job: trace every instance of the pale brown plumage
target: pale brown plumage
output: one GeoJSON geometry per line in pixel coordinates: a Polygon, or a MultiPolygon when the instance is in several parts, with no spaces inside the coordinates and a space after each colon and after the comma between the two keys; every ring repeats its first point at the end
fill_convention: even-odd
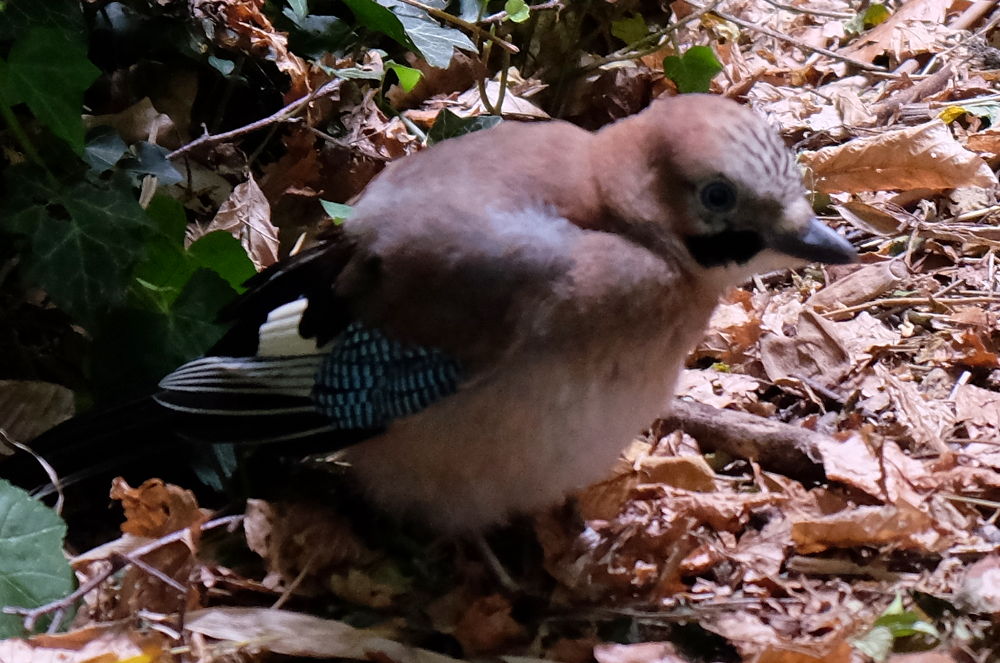
{"type": "MultiPolygon", "coordinates": [[[[719,97],[687,95],[655,102],[648,110],[593,134],[562,122],[512,124],[448,141],[393,164],[368,187],[338,238],[260,279],[238,311],[252,315],[256,302],[303,300],[282,310],[262,336],[266,355],[301,354],[282,376],[283,417],[294,403],[315,422],[329,419],[354,446],[347,453],[370,496],[396,513],[412,513],[445,530],[466,531],[501,522],[512,514],[544,507],[602,477],[626,442],[666,408],[685,355],[700,336],[721,292],[757,271],[812,259],[843,263],[854,256],[849,244],[814,220],[793,160],[775,132],[751,111],[719,97]],[[338,364],[346,333],[361,326],[407,348],[431,349],[433,370],[456,370],[457,382],[437,389],[431,401],[397,416],[376,413],[377,429],[358,433],[333,399],[381,398],[383,392],[342,390],[341,383],[317,387],[338,364]],[[327,346],[283,345],[305,309],[300,331],[327,346]]],[[[237,406],[229,396],[267,396],[266,377],[292,362],[282,356],[262,360],[204,359],[166,378],[161,404],[186,413],[237,418],[260,414],[259,406],[237,406]]],[[[360,368],[382,375],[388,368],[376,362],[360,368]]]]}

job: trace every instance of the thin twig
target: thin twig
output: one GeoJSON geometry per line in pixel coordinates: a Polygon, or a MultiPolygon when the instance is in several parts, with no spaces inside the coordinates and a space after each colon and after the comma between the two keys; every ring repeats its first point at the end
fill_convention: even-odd
{"type": "MultiPolygon", "coordinates": [[[[553,9],[561,10],[565,8],[563,0],[551,0],[534,5],[528,5],[529,12],[534,12],[553,9]]],[[[508,19],[508,11],[501,11],[481,19],[477,22],[481,24],[500,23],[508,19]]]]}
{"type": "Polygon", "coordinates": [[[983,304],[1000,302],[1000,296],[982,296],[978,297],[964,297],[941,299],[930,297],[905,297],[877,299],[865,303],[823,312],[824,317],[835,318],[863,311],[873,307],[885,307],[931,305],[954,306],[966,304],[983,304]]]}
{"type": "Polygon", "coordinates": [[[792,5],[782,3],[775,0],[764,0],[769,4],[779,9],[798,14],[803,14],[820,16],[838,19],[850,19],[854,17],[854,14],[846,12],[839,12],[831,10],[824,10],[801,7],[797,7],[792,5]]]}
{"type": "Polygon", "coordinates": [[[54,467],[41,456],[33,451],[30,446],[24,444],[13,438],[4,428],[0,427],[0,440],[6,444],[20,450],[24,453],[31,455],[48,477],[51,484],[57,495],[56,502],[52,509],[61,516],[64,503],[64,496],[62,483],[60,478],[54,467]]]}
{"type": "Polygon", "coordinates": [[[517,46],[495,35],[475,24],[416,0],[398,0],[401,2],[408,5],[422,10],[434,18],[460,27],[496,44],[511,54],[516,54],[520,51],[517,46]]]}
{"type": "Polygon", "coordinates": [[[242,127],[218,134],[206,134],[168,154],[167,158],[171,160],[203,145],[225,141],[266,127],[275,123],[288,120],[303,108],[316,99],[330,92],[342,84],[342,79],[336,78],[329,81],[309,94],[290,103],[269,116],[253,122],[242,127]]]}
{"type": "Polygon", "coordinates": [[[726,13],[717,10],[713,12],[724,19],[749,30],[755,31],[790,44],[800,49],[818,54],[847,63],[867,71],[889,74],[885,68],[828,50],[824,48],[810,45],[800,40],[767,27],[749,22],[726,13]]]}

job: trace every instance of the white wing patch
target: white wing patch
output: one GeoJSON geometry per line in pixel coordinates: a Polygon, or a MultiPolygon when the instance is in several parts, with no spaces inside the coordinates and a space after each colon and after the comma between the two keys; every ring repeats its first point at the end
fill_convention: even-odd
{"type": "Polygon", "coordinates": [[[258,356],[264,357],[291,356],[316,354],[323,350],[316,344],[315,339],[307,339],[302,337],[299,332],[299,326],[303,315],[308,305],[308,299],[302,298],[278,307],[269,313],[266,322],[259,328],[259,335],[258,356]]]}

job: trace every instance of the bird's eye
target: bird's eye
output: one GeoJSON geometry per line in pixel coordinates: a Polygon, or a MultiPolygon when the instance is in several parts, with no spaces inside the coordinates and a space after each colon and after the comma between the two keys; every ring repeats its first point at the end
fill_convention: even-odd
{"type": "Polygon", "coordinates": [[[737,193],[733,185],[728,182],[719,180],[715,180],[707,184],[700,190],[699,195],[700,202],[708,211],[715,212],[729,212],[736,206],[737,200],[737,193]]]}

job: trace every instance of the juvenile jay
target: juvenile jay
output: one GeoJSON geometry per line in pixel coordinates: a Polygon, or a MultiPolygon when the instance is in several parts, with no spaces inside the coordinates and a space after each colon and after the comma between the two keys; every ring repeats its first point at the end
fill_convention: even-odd
{"type": "Polygon", "coordinates": [[[444,531],[467,532],[502,522],[513,514],[540,509],[602,477],[629,439],[665,411],[686,355],[701,335],[720,294],[753,273],[813,261],[844,264],[856,256],[850,244],[815,219],[792,154],[764,120],[731,100],[705,95],[684,95],[655,101],[647,110],[592,133],[563,122],[515,123],[449,140],[392,164],[366,188],[349,219],[317,245],[254,277],[246,294],[227,312],[236,323],[218,348],[228,356],[208,356],[185,365],[163,379],[156,402],[184,420],[187,431],[204,423],[209,437],[284,443],[322,436],[330,448],[349,446],[347,457],[370,498],[391,512],[415,516],[444,531]]]}

